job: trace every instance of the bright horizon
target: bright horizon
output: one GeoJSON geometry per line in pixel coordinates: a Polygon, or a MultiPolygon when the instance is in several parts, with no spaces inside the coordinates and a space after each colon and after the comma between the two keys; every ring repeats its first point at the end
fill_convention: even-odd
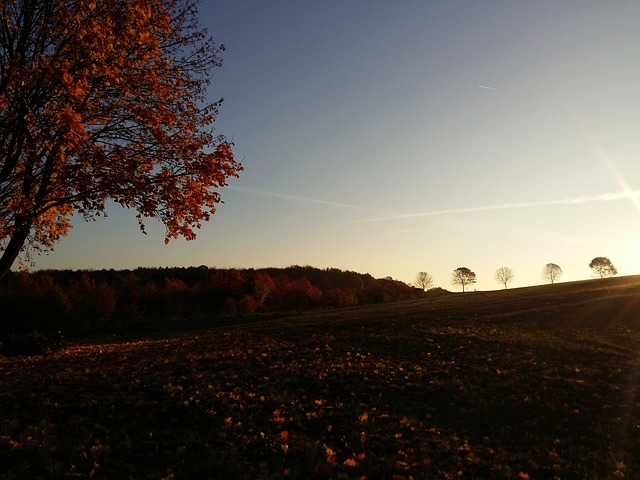
{"type": "Polygon", "coordinates": [[[236,159],[243,160],[245,171],[220,192],[224,202],[192,243],[177,239],[164,246],[164,226],[150,221],[145,236],[139,231],[134,212],[110,205],[108,218],[88,223],[74,218],[74,229],[48,255],[36,257],[33,269],[125,269],[203,265],[222,268],[255,268],[299,265],[350,270],[412,283],[420,270],[432,274],[436,286],[455,291],[450,275],[456,267],[468,267],[478,275],[477,291],[504,288],[493,279],[497,268],[507,266],[516,274],[508,288],[545,284],[541,271],[546,263],[556,263],[564,270],[559,282],[593,278],[588,264],[595,256],[609,257],[621,276],[640,274],[640,29],[640,3],[635,1],[447,2],[339,2],[283,1],[264,3],[242,0],[203,1],[199,18],[216,42],[226,44],[223,67],[214,71],[210,99],[225,98],[215,128],[234,142],[236,159]]]}

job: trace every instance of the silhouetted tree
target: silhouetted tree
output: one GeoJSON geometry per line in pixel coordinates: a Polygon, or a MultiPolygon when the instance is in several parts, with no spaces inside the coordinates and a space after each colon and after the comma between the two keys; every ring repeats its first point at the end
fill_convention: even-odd
{"type": "Polygon", "coordinates": [[[323,292],[323,299],[328,306],[335,307],[348,307],[358,305],[358,296],[355,289],[341,288],[335,288],[330,290],[323,292]]]}
{"type": "Polygon", "coordinates": [[[0,324],[0,330],[6,333],[29,332],[33,330],[51,333],[60,329],[69,316],[70,310],[70,304],[67,294],[54,280],[50,275],[39,273],[34,275],[24,272],[12,272],[1,285],[0,292],[0,312],[3,320],[0,324]]]}
{"type": "Polygon", "coordinates": [[[243,316],[248,315],[252,315],[260,306],[255,299],[248,295],[244,295],[238,302],[236,307],[237,313],[243,316]]]}
{"type": "Polygon", "coordinates": [[[467,267],[460,267],[453,271],[452,278],[452,284],[462,286],[462,291],[465,292],[465,286],[476,283],[476,274],[467,267]]]}
{"type": "Polygon", "coordinates": [[[145,283],[140,290],[140,306],[142,315],[144,316],[146,320],[152,319],[157,320],[164,317],[164,304],[161,290],[153,280],[152,280],[145,283]]]}
{"type": "Polygon", "coordinates": [[[503,284],[505,289],[507,289],[507,285],[515,276],[515,275],[512,269],[508,267],[501,267],[496,270],[495,275],[495,280],[499,283],[503,284]]]}
{"type": "Polygon", "coordinates": [[[136,274],[130,271],[124,271],[115,277],[111,283],[116,290],[117,302],[115,315],[121,320],[128,320],[132,322],[136,322],[140,320],[141,314],[141,293],[142,287],[136,274]]]}
{"type": "Polygon", "coordinates": [[[103,327],[111,318],[116,309],[116,294],[113,288],[104,282],[97,283],[86,274],[82,274],[78,280],[72,281],[68,290],[71,304],[71,310],[75,318],[76,324],[76,328],[86,331],[90,328],[92,323],[103,327]]]}
{"type": "Polygon", "coordinates": [[[601,278],[614,276],[618,273],[617,270],[612,263],[607,257],[596,257],[590,262],[589,266],[595,274],[601,278]]]}
{"type": "Polygon", "coordinates": [[[253,283],[253,287],[255,300],[259,306],[263,305],[266,299],[273,290],[274,288],[274,283],[271,277],[267,273],[263,272],[257,272],[254,278],[253,283]]]}
{"type": "Polygon", "coordinates": [[[363,279],[363,275],[352,271],[343,271],[335,268],[333,269],[328,269],[324,272],[328,277],[333,287],[341,289],[362,290],[365,285],[365,280],[363,279]]]}
{"type": "Polygon", "coordinates": [[[543,272],[543,278],[548,279],[552,285],[562,274],[562,269],[557,265],[553,263],[549,263],[544,266],[543,272]]]}
{"type": "Polygon", "coordinates": [[[292,280],[285,286],[284,297],[287,308],[293,308],[297,310],[305,310],[309,308],[322,297],[322,291],[316,287],[305,277],[301,277],[294,280],[292,280]]]}
{"type": "Polygon", "coordinates": [[[144,218],[157,217],[166,227],[166,241],[180,236],[193,240],[197,228],[213,214],[220,197],[217,190],[243,168],[234,159],[230,142],[214,132],[213,125],[221,101],[211,103],[206,94],[213,69],[220,66],[223,46],[216,46],[197,22],[197,0],[76,1],[64,0],[8,0],[0,2],[0,221],[0,279],[5,276],[21,251],[45,251],[68,233],[72,214],[89,220],[103,215],[108,198],[135,211],[142,230],[144,218]]]}
{"type": "Polygon", "coordinates": [[[190,301],[190,290],[187,284],[182,279],[170,278],[164,278],[164,288],[161,290],[164,304],[164,314],[166,318],[173,319],[179,319],[188,314],[192,303],[190,301]]]}
{"type": "Polygon", "coordinates": [[[418,273],[416,278],[415,285],[425,291],[433,286],[434,281],[432,276],[428,273],[423,271],[418,273]]]}

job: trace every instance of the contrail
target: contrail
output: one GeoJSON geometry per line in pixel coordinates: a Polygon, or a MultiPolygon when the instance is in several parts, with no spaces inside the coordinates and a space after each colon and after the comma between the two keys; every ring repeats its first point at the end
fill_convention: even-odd
{"type": "Polygon", "coordinates": [[[226,187],[231,190],[235,190],[241,192],[256,196],[275,198],[280,200],[298,203],[305,203],[344,209],[370,212],[387,215],[403,215],[399,213],[389,210],[376,209],[362,206],[309,197],[289,194],[285,193],[254,189],[245,187],[233,186],[226,187]]]}
{"type": "Polygon", "coordinates": [[[594,202],[603,202],[623,200],[629,199],[636,204],[640,198],[640,190],[627,190],[616,192],[611,192],[599,195],[586,195],[562,199],[547,200],[532,202],[517,202],[483,206],[436,210],[426,212],[406,213],[400,213],[388,210],[376,209],[359,205],[349,204],[316,198],[236,186],[229,186],[228,189],[233,190],[260,197],[268,197],[290,202],[312,204],[329,207],[372,213],[385,216],[376,218],[358,220],[348,223],[368,223],[394,221],[416,218],[468,213],[524,208],[532,208],[559,205],[577,205],[594,202]]]}
{"type": "Polygon", "coordinates": [[[399,220],[423,217],[438,216],[452,214],[468,213],[523,208],[532,208],[559,205],[578,205],[593,202],[603,202],[630,199],[632,200],[640,198],[640,190],[629,190],[627,191],[615,192],[598,195],[587,195],[563,199],[549,200],[533,202],[524,202],[500,204],[477,207],[472,207],[452,209],[447,209],[398,215],[365,220],[361,220],[357,223],[379,222],[399,220]]]}
{"type": "Polygon", "coordinates": [[[478,85],[477,88],[485,89],[496,90],[498,90],[496,89],[498,88],[489,86],[483,85],[478,85]]]}

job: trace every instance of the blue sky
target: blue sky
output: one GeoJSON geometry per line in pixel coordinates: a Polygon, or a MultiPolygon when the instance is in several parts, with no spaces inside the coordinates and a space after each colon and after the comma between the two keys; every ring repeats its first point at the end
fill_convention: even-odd
{"type": "Polygon", "coordinates": [[[224,67],[215,71],[210,91],[212,100],[225,97],[215,128],[235,141],[235,153],[246,170],[221,191],[224,202],[194,242],[174,241],[165,247],[163,226],[150,224],[146,237],[139,232],[134,213],[116,207],[109,209],[109,218],[89,223],[74,220],[74,230],[48,255],[36,258],[35,268],[133,268],[140,266],[284,267],[295,264],[347,269],[412,282],[418,270],[431,273],[437,285],[451,290],[451,271],[465,265],[478,275],[477,290],[500,289],[493,277],[497,267],[508,266],[516,272],[512,287],[544,283],[541,271],[551,261],[564,269],[563,281],[591,278],[588,262],[597,255],[610,258],[621,274],[640,274],[640,2],[634,1],[314,1],[202,1],[199,17],[216,41],[226,45],[224,67]]]}

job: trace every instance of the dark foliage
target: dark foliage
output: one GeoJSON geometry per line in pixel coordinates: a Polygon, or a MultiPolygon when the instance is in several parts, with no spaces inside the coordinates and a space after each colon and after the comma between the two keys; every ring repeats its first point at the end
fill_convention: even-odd
{"type": "Polygon", "coordinates": [[[370,275],[336,269],[320,269],[307,266],[294,266],[283,269],[218,269],[201,266],[185,268],[140,268],[135,270],[63,271],[44,271],[31,274],[22,272],[10,274],[0,285],[0,310],[3,314],[0,328],[5,334],[36,331],[49,333],[61,330],[68,334],[82,334],[127,329],[170,322],[199,321],[214,321],[222,316],[241,316],[303,311],[397,301],[420,295],[420,291],[402,282],[389,279],[375,279],[370,275]]]}

